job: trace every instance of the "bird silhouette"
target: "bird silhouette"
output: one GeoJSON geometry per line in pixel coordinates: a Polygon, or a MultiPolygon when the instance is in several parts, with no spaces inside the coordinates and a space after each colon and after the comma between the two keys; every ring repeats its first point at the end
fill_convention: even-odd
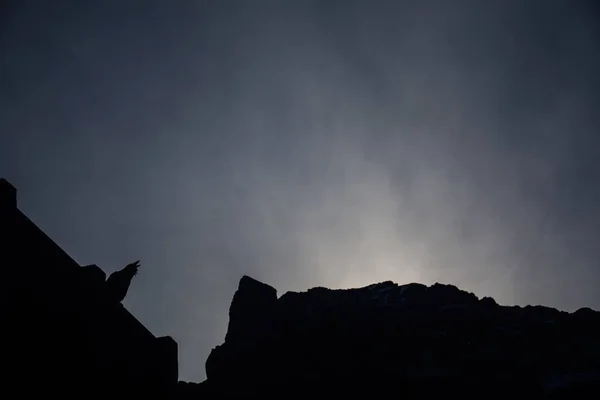
{"type": "Polygon", "coordinates": [[[138,274],[139,264],[139,260],[125,266],[122,270],[116,271],[111,274],[106,281],[106,286],[109,293],[120,302],[122,302],[126,296],[133,277],[138,274]]]}

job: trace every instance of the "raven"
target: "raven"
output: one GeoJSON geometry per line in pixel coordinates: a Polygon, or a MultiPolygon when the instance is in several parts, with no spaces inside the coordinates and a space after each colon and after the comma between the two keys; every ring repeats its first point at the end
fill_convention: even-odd
{"type": "Polygon", "coordinates": [[[106,281],[106,285],[107,289],[111,296],[115,297],[119,302],[122,302],[126,296],[132,279],[138,272],[139,266],[139,260],[125,266],[122,270],[116,271],[111,274],[106,281]]]}

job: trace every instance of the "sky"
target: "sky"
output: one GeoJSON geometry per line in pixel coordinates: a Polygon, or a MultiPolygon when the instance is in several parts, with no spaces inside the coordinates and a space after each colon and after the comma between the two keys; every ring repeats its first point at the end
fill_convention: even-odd
{"type": "Polygon", "coordinates": [[[600,136],[600,6],[593,0],[420,1],[113,0],[99,1],[55,0],[6,0],[0,3],[0,174],[18,188],[20,209],[81,265],[96,264],[110,273],[139,258],[141,267],[123,304],[156,335],[171,335],[179,344],[180,379],[199,382],[205,378],[204,363],[211,349],[224,341],[230,301],[244,273],[278,288],[279,295],[316,286],[347,289],[387,280],[398,282],[448,283],[508,305],[542,304],[570,311],[586,306],[600,310],[600,136]]]}

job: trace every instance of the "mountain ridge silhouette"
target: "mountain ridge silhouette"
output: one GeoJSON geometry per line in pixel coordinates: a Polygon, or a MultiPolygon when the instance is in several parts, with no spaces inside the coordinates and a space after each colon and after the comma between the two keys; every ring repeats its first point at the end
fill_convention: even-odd
{"type": "Polygon", "coordinates": [[[288,292],[277,298],[277,289],[244,275],[230,305],[228,328],[224,343],[213,348],[206,362],[207,379],[199,384],[179,382],[179,393],[185,398],[216,398],[291,394],[308,395],[348,396],[358,393],[379,394],[394,393],[410,398],[444,395],[476,396],[505,395],[525,395],[535,398],[552,398],[559,396],[582,398],[600,393],[600,313],[585,307],[571,313],[544,306],[502,306],[490,297],[480,298],[451,284],[436,283],[429,286],[419,283],[398,284],[387,281],[358,288],[344,289],[311,288],[303,292],[288,292]]]}

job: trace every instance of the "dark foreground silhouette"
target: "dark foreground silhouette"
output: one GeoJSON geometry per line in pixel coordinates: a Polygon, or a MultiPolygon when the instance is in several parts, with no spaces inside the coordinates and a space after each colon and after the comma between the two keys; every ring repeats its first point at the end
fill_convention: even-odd
{"type": "Polygon", "coordinates": [[[157,338],[126,310],[120,302],[126,295],[131,279],[137,270],[138,264],[134,263],[115,273],[107,281],[105,271],[94,265],[81,267],[18,209],[16,189],[4,179],[0,179],[0,264],[2,268],[1,307],[1,324],[2,346],[0,354],[3,398],[105,399],[110,398],[166,398],[173,396],[178,377],[177,344],[169,337],[157,338]]]}
{"type": "Polygon", "coordinates": [[[278,299],[274,288],[246,276],[241,279],[230,308],[230,320],[224,344],[213,349],[206,362],[207,380],[200,384],[179,383],[180,395],[190,398],[222,398],[232,396],[333,396],[350,397],[354,394],[416,399],[438,396],[472,396],[478,398],[505,396],[532,398],[600,398],[600,313],[585,307],[571,314],[542,306],[512,307],[500,306],[489,296],[481,299],[452,285],[436,284],[430,286],[414,283],[403,285],[385,282],[357,289],[341,290],[314,288],[302,293],[287,292],[278,299]]]}
{"type": "Polygon", "coordinates": [[[292,397],[323,397],[380,396],[409,399],[457,396],[473,398],[600,398],[600,313],[585,307],[571,314],[543,306],[502,307],[489,297],[481,298],[450,285],[397,284],[386,282],[350,290],[311,289],[303,293],[288,292],[278,298],[276,289],[244,275],[230,307],[228,330],[223,344],[214,348],[206,361],[207,379],[201,383],[178,382],[177,345],[171,337],[156,338],[121,305],[140,264],[135,261],[109,277],[96,265],[80,267],[17,208],[15,187],[0,179],[0,259],[3,270],[2,291],[2,363],[3,391],[11,398],[109,398],[194,399],[292,397]]]}

